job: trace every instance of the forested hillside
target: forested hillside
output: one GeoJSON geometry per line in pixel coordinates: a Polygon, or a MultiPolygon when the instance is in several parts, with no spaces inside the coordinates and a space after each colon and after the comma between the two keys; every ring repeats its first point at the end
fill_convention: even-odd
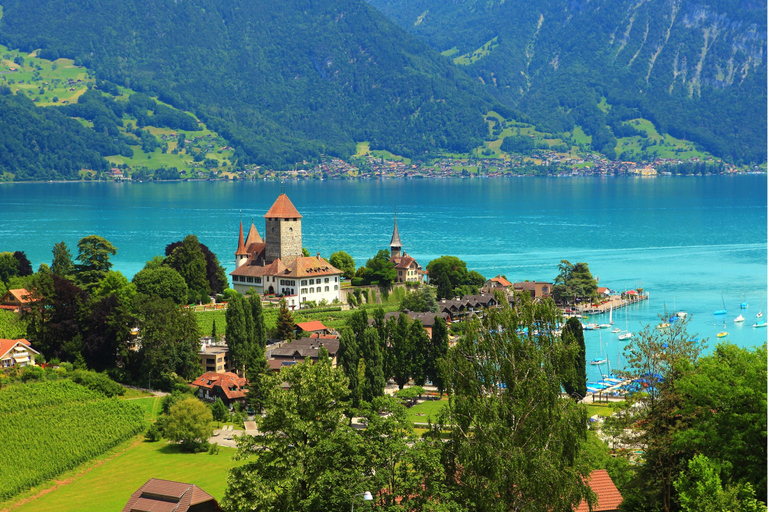
{"type": "Polygon", "coordinates": [[[368,0],[394,21],[463,67],[499,99],[526,112],[545,131],[568,131],[576,123],[598,140],[605,153],[626,128],[621,123],[639,114],[655,123],[658,129],[679,138],[694,140],[706,150],[737,163],[765,162],[766,104],[766,7],[765,2],[725,0],[692,1],[688,0],[578,0],[567,2],[556,0],[483,1],[471,0],[368,0]],[[597,107],[602,97],[620,109],[606,113],[597,107]]]}
{"type": "Polygon", "coordinates": [[[79,179],[81,169],[104,171],[108,165],[103,156],[117,154],[128,148],[116,140],[87,128],[53,108],[44,109],[36,107],[34,103],[24,95],[12,95],[10,88],[0,88],[0,173],[0,179],[8,179],[12,175],[16,180],[33,179],[79,179]]]}
{"type": "Polygon", "coordinates": [[[493,103],[480,87],[435,52],[394,25],[362,0],[291,0],[280,2],[237,0],[222,2],[211,0],[172,1],[112,0],[74,2],[70,0],[5,0],[0,25],[0,43],[27,51],[39,48],[45,58],[67,57],[94,70],[98,77],[149,94],[175,107],[194,112],[205,124],[235,145],[240,161],[285,168],[298,161],[317,159],[321,153],[347,157],[355,152],[355,141],[368,140],[373,148],[383,148],[408,157],[435,150],[466,151],[480,143],[486,130],[482,116],[493,103]]]}

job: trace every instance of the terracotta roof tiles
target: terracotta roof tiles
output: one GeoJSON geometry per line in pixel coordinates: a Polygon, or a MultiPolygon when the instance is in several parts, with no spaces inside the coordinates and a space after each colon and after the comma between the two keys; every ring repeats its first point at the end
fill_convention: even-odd
{"type": "Polygon", "coordinates": [[[269,210],[264,216],[266,218],[279,218],[283,219],[290,218],[303,218],[299,213],[286,194],[280,194],[269,210]]]}
{"type": "Polygon", "coordinates": [[[204,504],[205,510],[212,511],[221,511],[216,501],[212,496],[195,485],[191,484],[153,478],[149,480],[136,491],[132,495],[121,512],[186,512],[197,505],[204,504]]]}
{"type": "MultiPolygon", "coordinates": [[[[598,501],[596,506],[591,512],[608,512],[617,511],[623,500],[621,495],[605,469],[593,470],[589,478],[588,483],[597,497],[598,501]]],[[[586,501],[582,501],[576,509],[576,512],[589,512],[590,510],[586,501]]]]}

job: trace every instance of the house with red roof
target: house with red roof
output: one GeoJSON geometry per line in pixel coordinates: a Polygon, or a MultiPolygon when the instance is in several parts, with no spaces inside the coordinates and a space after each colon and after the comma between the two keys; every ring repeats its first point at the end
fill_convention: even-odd
{"type": "Polygon", "coordinates": [[[31,298],[31,293],[27,290],[22,288],[20,289],[9,289],[0,299],[0,309],[7,310],[19,313],[30,308],[33,301],[31,298]]]}
{"type": "MultiPolygon", "coordinates": [[[[623,500],[623,498],[605,469],[599,469],[592,472],[588,480],[588,484],[597,497],[597,502],[596,506],[592,508],[591,512],[618,512],[619,507],[623,500]]],[[[583,500],[575,510],[575,512],[590,512],[589,504],[583,500]]]]}
{"type": "Polygon", "coordinates": [[[500,290],[507,294],[511,294],[513,290],[513,284],[504,277],[499,274],[499,275],[486,281],[483,288],[487,293],[491,293],[495,290],[500,290]]]}
{"type": "Polygon", "coordinates": [[[218,397],[228,408],[237,402],[244,403],[247,392],[247,380],[231,372],[220,373],[212,372],[206,372],[191,383],[198,388],[197,392],[199,399],[213,403],[218,397]]]}
{"type": "Polygon", "coordinates": [[[33,349],[29,341],[23,338],[14,340],[8,339],[0,339],[0,368],[7,368],[15,366],[22,367],[35,365],[35,356],[40,353],[33,349]]]}
{"type": "Polygon", "coordinates": [[[279,295],[285,297],[288,307],[299,307],[306,302],[319,303],[323,301],[330,303],[341,301],[340,287],[342,271],[334,267],[320,255],[307,257],[303,255],[301,228],[302,217],[286,194],[282,193],[265,215],[265,237],[261,237],[253,222],[246,239],[241,220],[238,247],[235,253],[237,268],[231,273],[233,288],[243,294],[253,291],[261,295],[279,295]]]}
{"type": "Polygon", "coordinates": [[[296,330],[300,332],[303,331],[308,333],[311,335],[322,336],[326,336],[331,334],[331,330],[321,322],[316,320],[314,321],[296,323],[296,330]]]}
{"type": "Polygon", "coordinates": [[[123,508],[122,512],[222,512],[215,498],[194,484],[152,478],[133,493],[127,503],[123,508]]]}

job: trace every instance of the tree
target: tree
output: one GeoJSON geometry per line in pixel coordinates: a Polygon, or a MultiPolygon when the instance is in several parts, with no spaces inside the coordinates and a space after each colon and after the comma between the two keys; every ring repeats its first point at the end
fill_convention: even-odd
{"type": "Polygon", "coordinates": [[[227,489],[222,504],[223,508],[230,511],[271,510],[277,512],[300,510],[342,510],[349,507],[355,493],[362,493],[371,477],[369,470],[365,468],[360,436],[349,426],[344,413],[347,407],[348,383],[344,374],[332,368],[329,359],[324,358],[314,364],[306,361],[281,371],[280,380],[288,383],[288,390],[281,390],[274,378],[264,401],[265,415],[255,417],[261,435],[239,437],[237,458],[247,462],[230,471],[227,489]]]}
{"type": "Polygon", "coordinates": [[[473,510],[498,511],[520,510],[553,511],[570,511],[583,499],[593,500],[585,481],[590,469],[578,457],[587,435],[587,416],[583,405],[561,398],[559,369],[574,356],[574,346],[563,343],[557,331],[560,312],[550,300],[536,304],[523,296],[514,309],[507,307],[490,311],[482,321],[474,320],[469,323],[466,334],[448,353],[441,368],[450,398],[433,429],[436,437],[450,424],[450,434],[442,449],[447,471],[447,484],[456,494],[458,501],[469,504],[473,510]],[[523,327],[527,327],[527,334],[518,334],[523,327]]]}
{"type": "MultiPolygon", "coordinates": [[[[677,385],[679,380],[691,372],[701,351],[706,347],[706,343],[694,341],[695,336],[687,332],[688,316],[671,323],[664,331],[646,324],[624,349],[625,368],[619,375],[642,385],[642,393],[632,393],[628,398],[625,413],[631,423],[641,422],[643,428],[634,433],[632,443],[644,446],[645,462],[638,470],[638,480],[642,485],[643,493],[637,499],[649,506],[655,506],[669,512],[674,508],[673,482],[678,474],[685,469],[686,454],[680,452],[674,444],[674,435],[680,421],[678,414],[683,404],[683,398],[677,385]]],[[[671,315],[666,311],[658,317],[665,320],[671,315]]]]}
{"type": "Polygon", "coordinates": [[[17,276],[19,267],[18,261],[11,252],[0,253],[0,280],[4,283],[6,290],[9,286],[10,278],[17,276]]]}
{"type": "Polygon", "coordinates": [[[411,375],[416,386],[423,386],[428,378],[430,360],[430,337],[420,321],[416,320],[411,323],[409,332],[411,349],[411,364],[412,370],[411,375]]]}
{"type": "MultiPolygon", "coordinates": [[[[228,283],[226,273],[224,269],[218,261],[217,257],[205,244],[199,243],[199,247],[205,258],[205,276],[209,285],[209,292],[213,294],[222,293],[228,283]]],[[[166,256],[170,256],[177,248],[183,246],[185,242],[175,242],[166,246],[165,252],[166,256]]]]}
{"type": "Polygon", "coordinates": [[[343,276],[348,279],[352,279],[354,277],[356,268],[354,259],[347,253],[343,251],[336,251],[330,257],[329,262],[336,268],[343,271],[343,276]]]}
{"type": "Polygon", "coordinates": [[[388,250],[381,250],[371,259],[367,260],[365,276],[366,283],[376,283],[383,288],[387,288],[395,281],[397,274],[393,263],[390,259],[390,254],[388,250]]]}
{"type": "Polygon", "coordinates": [[[109,294],[93,303],[84,322],[85,332],[81,352],[89,368],[99,371],[103,371],[121,366],[127,357],[128,347],[127,343],[130,338],[130,330],[134,320],[130,310],[130,303],[123,303],[117,294],[109,294]]]}
{"type": "Polygon", "coordinates": [[[187,301],[188,288],[184,279],[175,269],[165,266],[144,268],[135,275],[132,281],[135,286],[138,293],[172,300],[176,304],[183,304],[187,301]]]}
{"type": "Polygon", "coordinates": [[[229,350],[229,357],[232,368],[238,373],[242,372],[245,366],[249,349],[250,339],[250,334],[247,329],[246,312],[245,308],[246,306],[244,298],[239,293],[230,298],[225,315],[226,321],[226,339],[229,350]]]}
{"type": "Polygon", "coordinates": [[[15,251],[13,254],[14,258],[18,261],[18,273],[17,275],[22,277],[31,276],[33,273],[33,269],[31,263],[23,251],[15,251]]]}
{"type": "Polygon", "coordinates": [[[201,367],[198,353],[200,349],[200,335],[197,320],[191,310],[178,308],[172,300],[138,294],[134,300],[134,306],[142,339],[142,345],[138,354],[141,374],[135,377],[151,378],[153,382],[161,382],[157,387],[171,387],[175,374],[190,381],[200,374],[201,367]]]}
{"type": "Polygon", "coordinates": [[[401,312],[406,310],[416,312],[437,312],[438,306],[433,290],[429,287],[421,287],[419,289],[407,292],[400,303],[400,308],[401,312]]]}
{"type": "Polygon", "coordinates": [[[268,371],[268,365],[266,357],[266,329],[260,296],[252,293],[244,304],[245,308],[252,319],[252,325],[246,362],[246,370],[245,375],[249,385],[249,391],[247,397],[247,403],[257,411],[262,410],[263,399],[267,391],[265,387],[271,384],[267,377],[268,371]]]}
{"type": "Polygon", "coordinates": [[[360,362],[364,362],[364,381],[360,383],[361,389],[361,396],[364,401],[371,402],[375,398],[383,395],[386,381],[383,370],[383,360],[378,333],[374,327],[369,327],[364,330],[359,343],[360,362]]]}
{"type": "Polygon", "coordinates": [[[465,262],[454,256],[441,256],[441,257],[431,261],[427,266],[431,281],[437,285],[437,299],[450,299],[457,295],[463,295],[469,292],[476,293],[478,287],[485,283],[485,278],[476,271],[469,272],[465,262]],[[461,289],[462,293],[456,293],[461,289]]]}
{"type": "Polygon", "coordinates": [[[341,331],[337,356],[338,365],[344,372],[348,379],[350,394],[354,407],[358,407],[361,396],[358,389],[360,383],[358,380],[358,368],[360,359],[357,342],[355,335],[351,328],[346,328],[341,331]]]}
{"type": "Polygon", "coordinates": [[[760,501],[766,502],[766,475],[765,471],[767,418],[765,384],[768,379],[766,368],[766,345],[752,349],[741,348],[729,343],[718,344],[712,355],[699,359],[695,369],[678,380],[676,386],[681,398],[681,407],[675,412],[679,422],[674,438],[674,446],[678,452],[701,454],[718,463],[720,474],[726,486],[744,485],[749,484],[754,488],[760,501]]]}
{"type": "Polygon", "coordinates": [[[165,421],[163,433],[171,441],[180,443],[184,450],[192,452],[207,444],[207,440],[213,433],[213,416],[210,408],[194,397],[188,397],[172,406],[165,421]]]}
{"type": "Polygon", "coordinates": [[[213,420],[221,422],[225,421],[229,416],[229,411],[226,406],[220,398],[216,398],[215,402],[211,405],[211,409],[213,420]]]}
{"type": "Polygon", "coordinates": [[[53,259],[51,269],[52,273],[60,277],[69,278],[74,274],[74,264],[72,260],[71,254],[67,247],[65,242],[62,242],[55,244],[52,251],[53,253],[53,259]]]}
{"type": "Polygon", "coordinates": [[[586,352],[582,324],[577,318],[571,316],[566,323],[562,331],[563,343],[575,344],[577,348],[572,365],[573,372],[564,372],[563,388],[568,395],[578,399],[583,398],[587,393],[586,352]]]}
{"type": "Polygon", "coordinates": [[[688,462],[688,470],[682,474],[674,482],[674,487],[678,494],[681,508],[684,512],[719,512],[723,511],[746,512],[766,512],[765,503],[756,500],[754,490],[750,484],[723,487],[720,475],[720,468],[705,455],[697,455],[688,462]]]}
{"type": "Polygon", "coordinates": [[[444,388],[444,379],[439,370],[440,361],[446,356],[449,346],[448,328],[445,320],[441,317],[436,317],[432,330],[432,334],[429,346],[428,355],[426,361],[426,374],[428,378],[438,390],[442,395],[444,388]]]}
{"type": "Polygon", "coordinates": [[[394,327],[390,332],[390,348],[392,355],[392,364],[393,376],[400,389],[410,380],[414,366],[413,357],[414,348],[410,330],[410,320],[408,316],[401,312],[394,327]]]}
{"type": "MultiPolygon", "coordinates": [[[[176,270],[182,277],[186,283],[189,290],[196,292],[198,294],[210,294],[211,288],[207,275],[207,265],[205,256],[195,235],[191,234],[184,238],[180,245],[172,249],[165,259],[164,264],[176,270]]],[[[169,246],[166,251],[171,247],[169,246]]]]}
{"type": "Polygon", "coordinates": [[[280,308],[278,312],[277,323],[277,337],[281,340],[289,340],[293,338],[295,323],[291,314],[287,307],[286,301],[281,298],[280,304],[280,308]]]}
{"type": "Polygon", "coordinates": [[[592,275],[590,271],[587,263],[577,263],[574,265],[566,260],[562,260],[558,266],[559,273],[555,280],[552,292],[555,300],[559,303],[570,303],[577,299],[588,300],[594,300],[597,295],[597,282],[592,275]]]}
{"type": "Polygon", "coordinates": [[[88,291],[95,287],[111,268],[110,256],[116,255],[117,248],[104,238],[96,235],[91,235],[83,238],[78,242],[78,254],[77,259],[79,263],[75,266],[77,282],[88,291]]]}

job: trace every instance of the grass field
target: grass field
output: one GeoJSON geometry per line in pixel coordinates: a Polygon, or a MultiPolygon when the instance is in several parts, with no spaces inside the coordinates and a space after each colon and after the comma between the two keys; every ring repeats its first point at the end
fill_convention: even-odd
{"type": "MultiPolygon", "coordinates": [[[[453,58],[454,64],[459,65],[469,65],[481,59],[491,53],[491,52],[498,44],[498,36],[492,39],[479,48],[470,53],[469,53],[453,58]]],[[[443,55],[447,54],[443,51],[443,55]]]]}
{"type": "Polygon", "coordinates": [[[607,417],[613,415],[615,408],[619,406],[624,404],[624,402],[610,402],[612,403],[589,404],[585,404],[587,411],[589,417],[596,415],[603,417],[607,417]]]}
{"type": "Polygon", "coordinates": [[[415,423],[427,423],[430,417],[434,423],[440,411],[448,402],[447,396],[440,400],[432,401],[425,401],[412,407],[407,410],[407,415],[409,420],[415,423]]]}
{"type": "Polygon", "coordinates": [[[712,156],[707,153],[699,151],[692,142],[678,139],[669,135],[663,135],[659,133],[651,121],[641,118],[626,121],[631,125],[647,134],[647,139],[638,136],[619,139],[616,149],[617,153],[628,154],[632,153],[639,154],[644,151],[659,158],[678,158],[682,160],[693,158],[699,158],[703,159],[712,156]],[[649,146],[649,142],[656,143],[649,146]]]}
{"type": "Polygon", "coordinates": [[[219,500],[224,496],[229,469],[239,464],[231,459],[236,450],[222,447],[218,455],[182,453],[176,446],[163,442],[153,443],[143,442],[141,438],[134,438],[108,454],[76,470],[63,474],[54,484],[31,491],[10,502],[0,505],[0,512],[76,512],[119,512],[125,504],[132,493],[150,478],[159,478],[196,484],[219,500]]]}

